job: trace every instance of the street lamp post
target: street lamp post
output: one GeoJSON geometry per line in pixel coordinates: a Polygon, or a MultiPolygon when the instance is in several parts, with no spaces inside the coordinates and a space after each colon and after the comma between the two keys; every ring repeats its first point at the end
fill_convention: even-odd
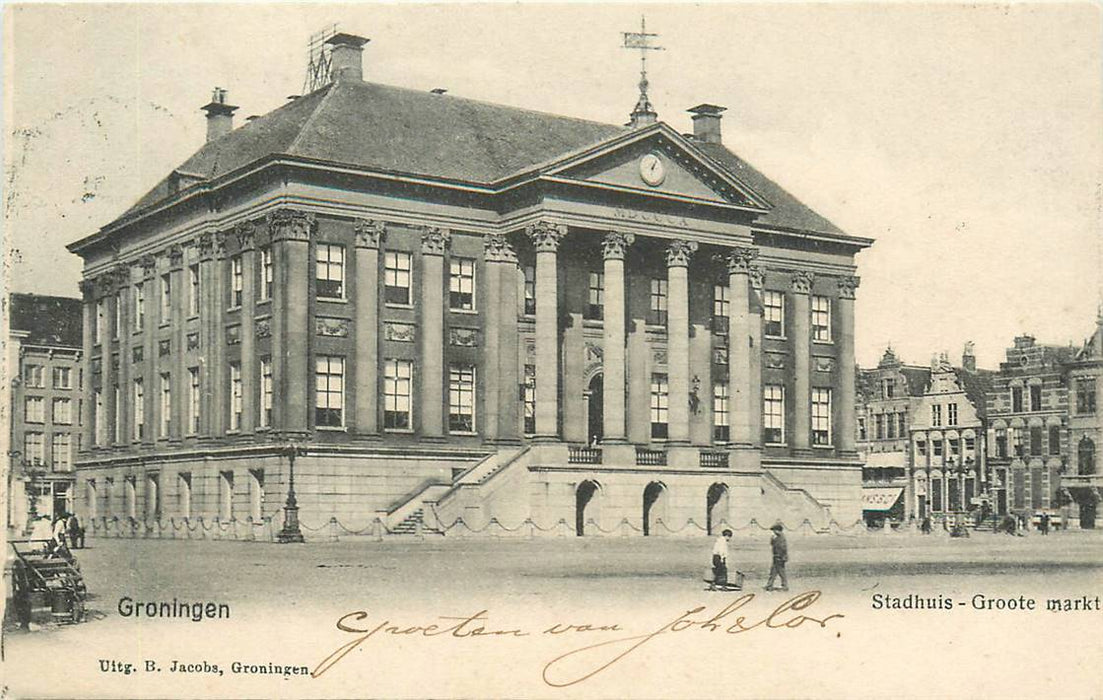
{"type": "Polygon", "coordinates": [[[300,526],[298,516],[298,508],[294,485],[294,469],[296,456],[306,454],[306,449],[291,440],[284,446],[279,451],[288,458],[289,466],[288,492],[284,507],[284,521],[283,526],[277,536],[277,541],[281,543],[304,543],[304,538],[300,526]]]}

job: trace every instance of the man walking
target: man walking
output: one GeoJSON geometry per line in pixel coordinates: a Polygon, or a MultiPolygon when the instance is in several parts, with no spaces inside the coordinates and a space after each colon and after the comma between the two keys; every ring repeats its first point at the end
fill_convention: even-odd
{"type": "Polygon", "coordinates": [[[728,561],[729,543],[733,533],[730,529],[724,529],[721,534],[716,540],[712,552],[712,561],[713,579],[709,586],[709,590],[714,590],[718,587],[723,588],[727,587],[728,583],[727,577],[728,573],[727,565],[728,561]]]}
{"type": "Polygon", "coordinates": [[[788,591],[788,586],[785,566],[788,558],[787,551],[787,543],[783,531],[783,524],[779,521],[771,527],[773,534],[771,538],[772,564],[765,590],[770,591],[775,590],[774,583],[776,577],[780,577],[781,587],[777,590],[788,591]]]}

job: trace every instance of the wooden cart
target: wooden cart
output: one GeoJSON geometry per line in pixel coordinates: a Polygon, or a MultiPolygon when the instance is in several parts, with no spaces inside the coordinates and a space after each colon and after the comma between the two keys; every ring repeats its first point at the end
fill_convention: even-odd
{"type": "Polygon", "coordinates": [[[54,620],[65,625],[84,621],[87,590],[77,562],[67,548],[55,546],[54,540],[16,540],[9,542],[15,554],[12,571],[13,591],[13,603],[19,622],[25,626],[30,622],[33,610],[48,607],[54,620]]]}

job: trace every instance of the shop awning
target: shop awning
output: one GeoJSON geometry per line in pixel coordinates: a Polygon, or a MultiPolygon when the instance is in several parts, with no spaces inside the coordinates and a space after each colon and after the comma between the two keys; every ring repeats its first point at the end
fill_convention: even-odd
{"type": "Polygon", "coordinates": [[[862,498],[863,510],[870,511],[886,511],[891,509],[900,497],[903,491],[903,487],[890,487],[886,488],[862,488],[862,498]]]}

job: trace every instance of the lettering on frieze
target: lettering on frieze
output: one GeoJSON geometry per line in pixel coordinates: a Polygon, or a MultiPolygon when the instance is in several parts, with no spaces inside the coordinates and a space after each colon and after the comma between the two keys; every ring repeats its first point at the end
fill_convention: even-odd
{"type": "Polygon", "coordinates": [[[617,208],[613,210],[616,218],[629,221],[636,221],[644,223],[655,223],[655,224],[676,226],[688,228],[690,224],[686,218],[681,216],[650,212],[621,208],[617,208]]]}

